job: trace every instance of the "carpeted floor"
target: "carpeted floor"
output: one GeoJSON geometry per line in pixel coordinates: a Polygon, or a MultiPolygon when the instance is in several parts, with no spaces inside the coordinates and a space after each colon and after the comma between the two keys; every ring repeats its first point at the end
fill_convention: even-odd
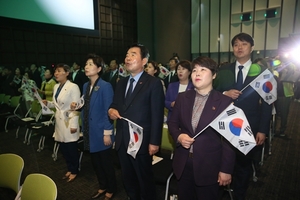
{"type": "MultiPolygon", "coordinates": [[[[269,155],[268,144],[266,149],[263,164],[259,169],[257,173],[258,181],[256,182],[251,181],[247,196],[247,200],[277,200],[300,199],[300,132],[300,103],[293,102],[291,106],[286,137],[275,136],[272,141],[271,155],[269,155]]],[[[21,129],[18,140],[15,137],[16,128],[12,127],[8,133],[0,131],[0,153],[15,153],[19,155],[24,159],[25,165],[21,180],[21,184],[29,173],[42,173],[47,175],[55,181],[58,189],[58,200],[79,200],[90,199],[91,194],[97,190],[98,185],[91,164],[88,152],[84,152],[81,164],[81,171],[75,181],[68,183],[61,179],[66,170],[65,163],[59,152],[57,161],[53,161],[52,154],[54,143],[50,133],[46,139],[44,150],[37,153],[38,143],[40,136],[36,135],[31,138],[32,141],[30,145],[26,145],[23,143],[25,128],[21,129]]],[[[121,173],[116,155],[114,155],[114,160],[118,185],[118,191],[115,195],[115,200],[123,200],[127,199],[121,180],[121,173]]],[[[0,188],[0,200],[7,200],[14,199],[15,193],[7,189],[0,188]]],[[[158,200],[164,199],[164,194],[165,190],[163,185],[157,185],[157,192],[158,200]]],[[[222,200],[230,199],[228,193],[224,193],[222,200]]]]}

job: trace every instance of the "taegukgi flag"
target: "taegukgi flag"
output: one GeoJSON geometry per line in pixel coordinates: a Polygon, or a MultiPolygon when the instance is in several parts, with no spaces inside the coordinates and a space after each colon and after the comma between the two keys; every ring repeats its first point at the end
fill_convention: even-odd
{"type": "Polygon", "coordinates": [[[209,125],[222,135],[225,138],[235,147],[240,151],[246,155],[250,150],[256,146],[256,142],[250,126],[246,117],[244,113],[241,109],[237,107],[232,104],[230,104],[217,118],[212,121],[209,125]]]}
{"type": "Polygon", "coordinates": [[[275,101],[276,101],[277,97],[277,83],[272,73],[272,72],[267,69],[264,71],[258,76],[249,84],[253,89],[257,91],[259,95],[263,98],[265,102],[269,104],[269,105],[275,101]]]}
{"type": "Polygon", "coordinates": [[[42,114],[45,115],[53,114],[54,112],[42,102],[42,100],[39,94],[40,93],[38,93],[36,88],[32,88],[32,91],[35,97],[36,97],[42,108],[42,114]]]}
{"type": "Polygon", "coordinates": [[[118,74],[119,76],[126,77],[128,76],[127,71],[123,65],[119,65],[118,74]]]}
{"type": "Polygon", "coordinates": [[[170,74],[170,72],[166,67],[162,66],[160,66],[159,70],[160,68],[160,72],[158,76],[159,78],[164,79],[170,74]]]}
{"type": "Polygon", "coordinates": [[[128,146],[127,153],[133,157],[134,159],[136,156],[136,155],[138,152],[142,143],[143,137],[143,128],[140,126],[129,120],[125,118],[121,118],[123,119],[127,121],[128,121],[129,131],[130,136],[130,140],[128,146]]]}

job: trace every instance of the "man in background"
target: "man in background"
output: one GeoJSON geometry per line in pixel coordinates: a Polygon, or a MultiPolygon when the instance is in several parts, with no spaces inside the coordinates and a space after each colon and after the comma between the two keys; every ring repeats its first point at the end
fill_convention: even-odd
{"type": "Polygon", "coordinates": [[[84,83],[88,82],[89,80],[87,76],[85,74],[81,69],[81,66],[77,63],[79,62],[74,62],[72,66],[73,70],[73,72],[71,74],[71,79],[73,83],[77,84],[80,90],[81,96],[82,94],[82,92],[84,83]]]}
{"type": "Polygon", "coordinates": [[[263,68],[257,69],[251,68],[252,65],[251,56],[254,46],[254,40],[249,34],[241,33],[233,37],[231,43],[236,61],[230,64],[222,66],[214,82],[214,88],[227,96],[231,97],[234,101],[234,105],[240,108],[244,111],[256,140],[257,146],[254,148],[246,155],[236,150],[236,160],[233,179],[233,192],[236,200],[244,200],[246,197],[246,193],[251,175],[252,175],[252,162],[257,153],[260,149],[265,140],[266,136],[269,132],[271,116],[272,106],[265,102],[260,96],[252,87],[248,86],[264,69],[263,68]]]}

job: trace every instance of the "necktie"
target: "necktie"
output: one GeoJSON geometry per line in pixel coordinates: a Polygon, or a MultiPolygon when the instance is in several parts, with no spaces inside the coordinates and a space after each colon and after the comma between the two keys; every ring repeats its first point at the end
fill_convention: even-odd
{"type": "Polygon", "coordinates": [[[130,84],[127,91],[125,99],[125,103],[127,104],[128,99],[129,99],[133,89],[133,82],[135,81],[134,78],[131,78],[130,80],[130,84]]]}
{"type": "Polygon", "coordinates": [[[243,75],[242,70],[244,66],[238,66],[239,69],[237,77],[236,88],[237,90],[241,90],[243,86],[243,75]]]}
{"type": "Polygon", "coordinates": [[[113,71],[111,71],[110,74],[109,80],[111,80],[113,76],[113,71]]]}

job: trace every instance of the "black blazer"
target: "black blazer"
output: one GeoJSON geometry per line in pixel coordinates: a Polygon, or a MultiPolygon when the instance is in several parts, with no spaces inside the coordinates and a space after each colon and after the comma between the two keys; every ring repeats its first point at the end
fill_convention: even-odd
{"type": "Polygon", "coordinates": [[[164,80],[164,83],[167,90],[169,84],[173,82],[175,82],[179,81],[178,75],[176,71],[172,77],[170,73],[164,80]],[[169,76],[171,76],[170,81],[169,80],[169,76]]]}
{"type": "Polygon", "coordinates": [[[77,84],[80,90],[81,95],[83,94],[82,91],[83,91],[83,87],[84,83],[88,82],[89,80],[89,79],[81,69],[77,72],[77,73],[73,81],[73,74],[71,74],[71,79],[73,83],[77,84]]]}
{"type": "Polygon", "coordinates": [[[105,72],[102,76],[102,79],[107,82],[108,82],[112,85],[114,92],[117,84],[118,74],[118,70],[110,79],[110,71],[107,71],[109,72],[105,72]]]}
{"type": "MultiPolygon", "coordinates": [[[[120,80],[117,84],[114,97],[113,102],[110,107],[116,109],[122,117],[124,117],[143,127],[143,140],[138,154],[148,154],[149,152],[148,148],[149,144],[157,145],[160,146],[161,142],[163,121],[164,113],[164,94],[162,84],[160,80],[147,74],[146,72],[143,72],[132,93],[130,97],[128,105],[124,103],[126,88],[129,77],[120,80]]],[[[116,142],[116,148],[118,151],[122,142],[127,149],[130,138],[129,132],[128,125],[127,121],[118,118],[116,127],[117,131],[115,142],[116,142]]]]}

